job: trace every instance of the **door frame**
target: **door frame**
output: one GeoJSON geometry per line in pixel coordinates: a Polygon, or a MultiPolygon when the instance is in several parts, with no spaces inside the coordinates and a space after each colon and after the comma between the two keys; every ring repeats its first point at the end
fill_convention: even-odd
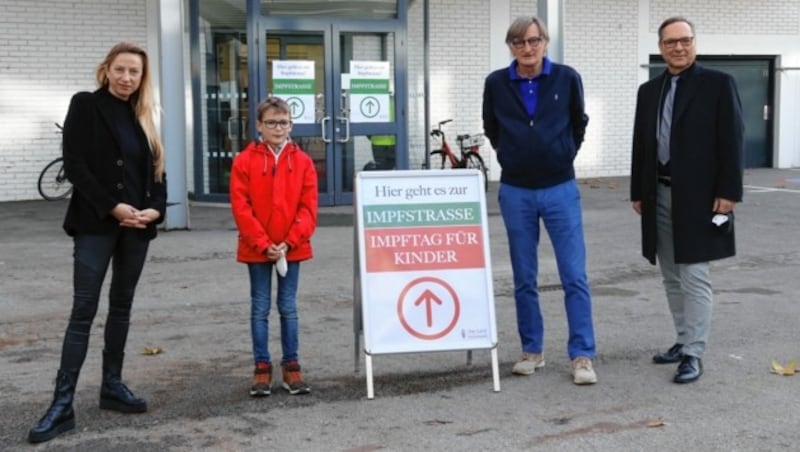
{"type": "MultiPolygon", "coordinates": [[[[325,190],[319,193],[319,206],[353,205],[353,191],[345,191],[344,170],[336,163],[342,152],[342,146],[337,140],[342,132],[335,130],[340,123],[336,117],[343,115],[342,84],[341,74],[349,70],[344,64],[341,46],[341,36],[350,33],[387,33],[393,36],[394,121],[386,123],[350,123],[350,136],[373,134],[391,134],[396,136],[396,169],[407,169],[409,157],[408,146],[407,93],[407,57],[406,36],[407,0],[398,0],[398,18],[386,20],[369,20],[304,18],[277,16],[263,16],[254,18],[248,27],[248,40],[250,48],[249,77],[257,100],[249,103],[250,130],[255,130],[256,111],[258,100],[265,98],[268,93],[267,83],[268,77],[266,38],[270,32],[312,33],[323,35],[325,74],[323,81],[326,95],[324,103],[325,115],[331,117],[326,134],[332,141],[326,145],[326,169],[325,190]]],[[[293,130],[307,133],[322,125],[318,122],[314,124],[296,124],[293,130]]],[[[360,169],[352,168],[353,176],[360,169]]]]}

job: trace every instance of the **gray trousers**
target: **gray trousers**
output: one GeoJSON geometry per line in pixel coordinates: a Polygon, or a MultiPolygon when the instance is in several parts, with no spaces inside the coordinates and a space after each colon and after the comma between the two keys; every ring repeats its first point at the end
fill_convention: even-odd
{"type": "Polygon", "coordinates": [[[671,188],[659,183],[657,191],[657,210],[656,214],[657,230],[657,257],[663,279],[666,295],[676,331],[676,343],[684,344],[682,350],[684,354],[702,358],[706,347],[711,320],[713,294],[710,279],[709,263],[676,264],[674,260],[674,249],[671,207],[671,188]]]}

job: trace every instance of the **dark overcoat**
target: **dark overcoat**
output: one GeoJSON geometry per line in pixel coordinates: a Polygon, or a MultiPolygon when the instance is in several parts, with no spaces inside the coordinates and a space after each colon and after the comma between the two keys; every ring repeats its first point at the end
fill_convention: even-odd
{"type": "MultiPolygon", "coordinates": [[[[738,202],[742,200],[743,182],[744,127],[740,101],[734,80],[730,75],[695,64],[681,74],[674,103],[670,142],[670,160],[674,250],[675,262],[683,264],[711,261],[735,255],[735,232],[723,233],[712,224],[714,199],[719,197],[738,202]]],[[[656,127],[659,117],[658,112],[664,92],[668,87],[669,73],[665,73],[641,85],[638,91],[632,148],[631,201],[641,201],[642,255],[655,265],[656,258],[656,226],[657,146],[656,127]]]]}
{"type": "MultiPolygon", "coordinates": [[[[110,213],[119,202],[123,202],[124,184],[123,176],[125,163],[120,146],[121,139],[120,134],[113,123],[110,104],[113,100],[105,87],[93,92],[81,92],[73,95],[64,125],[63,144],[64,167],[68,178],[74,187],[63,225],[64,230],[71,236],[80,233],[98,234],[111,233],[120,227],[119,222],[110,213]]],[[[141,209],[152,208],[160,212],[160,217],[138,233],[150,240],[157,235],[156,224],[162,223],[166,212],[166,176],[162,175],[161,181],[156,181],[154,175],[152,153],[148,151],[146,164],[144,205],[135,207],[141,209]]],[[[142,129],[137,123],[137,132],[142,143],[148,142],[142,129]]]]}

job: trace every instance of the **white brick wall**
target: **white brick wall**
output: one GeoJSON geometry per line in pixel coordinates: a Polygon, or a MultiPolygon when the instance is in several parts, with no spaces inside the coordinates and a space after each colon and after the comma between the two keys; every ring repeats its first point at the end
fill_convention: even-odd
{"type": "MultiPolygon", "coordinates": [[[[482,132],[481,108],[482,101],[483,83],[490,69],[488,65],[489,47],[489,26],[490,2],[483,0],[431,0],[430,37],[430,111],[432,128],[438,122],[445,119],[453,119],[453,122],[443,127],[452,147],[456,147],[455,135],[459,134],[482,132]]],[[[490,146],[484,145],[481,151],[486,162],[489,158],[490,146]]]]}
{"type": "Polygon", "coordinates": [[[146,8],[144,2],[91,0],[2,0],[0,9],[0,201],[35,199],[39,197],[36,186],[39,173],[48,162],[60,154],[60,139],[53,122],[63,122],[72,94],[80,90],[94,90],[94,69],[112,45],[121,40],[129,40],[146,45],[146,8]]]}
{"type": "Polygon", "coordinates": [[[793,0],[709,0],[705,1],[689,0],[651,0],[649,20],[649,29],[656,32],[662,21],[668,17],[678,15],[684,16],[694,23],[698,35],[735,33],[741,35],[771,35],[789,34],[796,35],[800,29],[800,2],[793,0]]]}
{"type": "Polygon", "coordinates": [[[511,12],[510,16],[511,21],[518,17],[525,16],[533,16],[537,15],[537,0],[511,0],[510,4],[511,8],[511,12]]]}
{"type": "Polygon", "coordinates": [[[637,0],[593,0],[589,8],[584,0],[566,0],[564,16],[564,62],[578,70],[583,80],[587,113],[590,117],[586,138],[575,163],[578,177],[594,177],[627,174],[630,169],[630,147],[636,92],[639,83],[637,70],[638,16],[637,0]]]}

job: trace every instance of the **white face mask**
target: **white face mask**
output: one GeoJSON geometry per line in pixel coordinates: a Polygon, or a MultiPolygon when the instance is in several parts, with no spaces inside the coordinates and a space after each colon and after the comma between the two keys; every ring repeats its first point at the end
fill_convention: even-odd
{"type": "Polygon", "coordinates": [[[285,252],[281,252],[281,257],[277,260],[276,265],[276,269],[278,274],[283,278],[286,274],[288,269],[287,260],[286,262],[285,252]]]}

